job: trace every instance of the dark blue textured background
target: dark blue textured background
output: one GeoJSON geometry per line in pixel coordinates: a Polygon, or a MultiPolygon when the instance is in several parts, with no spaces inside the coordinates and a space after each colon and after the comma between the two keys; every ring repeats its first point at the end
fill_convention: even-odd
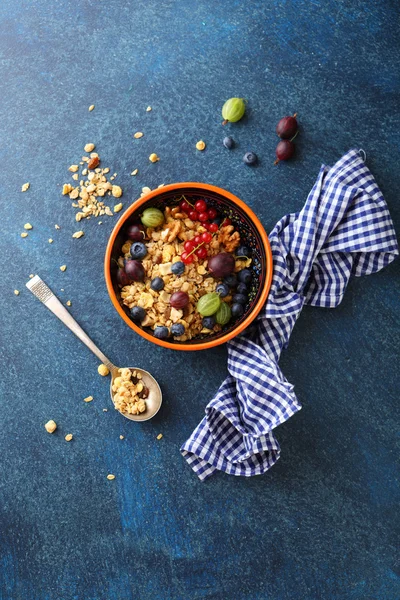
{"type": "Polygon", "coordinates": [[[186,180],[204,181],[230,189],[255,209],[268,231],[282,215],[301,208],[323,162],[330,165],[352,146],[362,147],[399,227],[399,70],[398,3],[394,1],[235,1],[3,0],[0,5],[0,111],[1,219],[0,248],[1,282],[1,450],[0,511],[1,563],[0,594],[1,600],[197,600],[398,600],[400,592],[396,547],[399,539],[397,456],[399,376],[399,263],[376,275],[352,282],[342,304],[337,310],[305,309],[281,363],[303,404],[303,410],[275,433],[282,447],[282,459],[268,474],[250,480],[219,475],[201,484],[180,455],[179,446],[191,432],[226,373],[226,349],[186,354],[157,348],[131,332],[114,311],[107,296],[102,271],[105,244],[116,218],[84,222],[85,238],[73,241],[74,211],[60,193],[62,183],[70,180],[67,167],[79,159],[85,142],[94,141],[104,164],[117,172],[125,207],[139,195],[141,187],[186,180]],[[116,364],[137,364],[152,371],[163,387],[165,402],[157,418],[143,425],[131,424],[110,408],[108,381],[97,376],[97,360],[23,287],[30,273],[39,273],[64,301],[72,299],[71,312],[116,364]],[[295,161],[274,167],[275,126],[280,117],[297,110],[302,127],[295,161]],[[221,128],[220,108],[234,94],[249,99],[247,115],[240,123],[221,128]],[[240,160],[247,149],[259,153],[259,167],[247,168],[240,160]],[[229,131],[238,142],[232,153],[221,147],[222,136],[229,131]],[[51,437],[42,426],[51,417],[60,425],[51,437]],[[35,227],[26,240],[19,236],[27,220],[35,227]],[[196,152],[194,144],[201,138],[207,142],[206,152],[196,152]],[[158,152],[160,163],[149,164],[149,152],[158,152]],[[32,188],[23,195],[19,189],[28,180],[32,188]],[[68,431],[76,436],[69,445],[63,439],[68,431]],[[142,140],[132,139],[138,129],[146,134],[142,140]],[[91,393],[95,400],[88,405],[81,400],[91,393]],[[106,481],[108,472],[116,473],[115,481],[106,481]],[[128,175],[136,166],[138,177],[128,175]]]}

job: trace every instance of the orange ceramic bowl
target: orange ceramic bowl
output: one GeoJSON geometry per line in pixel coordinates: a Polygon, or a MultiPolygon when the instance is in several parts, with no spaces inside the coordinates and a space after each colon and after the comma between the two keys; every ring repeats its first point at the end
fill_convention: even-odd
{"type": "Polygon", "coordinates": [[[115,308],[127,325],[137,333],[149,341],[165,348],[189,351],[208,349],[224,343],[241,333],[250,325],[265,304],[271,284],[273,269],[272,254],[267,235],[259,220],[250,208],[241,200],[226,190],[214,186],[201,183],[187,182],[168,185],[150,192],[133,203],[120,218],[113,230],[108,241],[105,257],[105,277],[108,293],[115,308]],[[121,247],[126,240],[124,229],[128,224],[139,220],[141,214],[148,206],[162,209],[178,204],[182,194],[193,203],[199,199],[205,199],[209,206],[216,208],[219,214],[230,218],[241,235],[242,242],[252,248],[252,259],[253,281],[245,314],[233,323],[228,323],[220,332],[213,334],[204,334],[192,340],[181,342],[171,339],[161,340],[154,337],[151,329],[142,327],[131,320],[128,308],[120,304],[120,290],[116,280],[117,265],[116,261],[121,254],[121,247]]]}

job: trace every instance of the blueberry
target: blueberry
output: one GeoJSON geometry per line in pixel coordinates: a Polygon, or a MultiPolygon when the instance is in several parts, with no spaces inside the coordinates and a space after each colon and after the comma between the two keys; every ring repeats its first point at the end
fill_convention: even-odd
{"type": "Polygon", "coordinates": [[[160,291],[164,289],[164,284],[165,286],[163,279],[160,277],[156,277],[152,279],[151,282],[150,286],[153,291],[160,291]]]}
{"type": "Polygon", "coordinates": [[[154,331],[154,337],[155,337],[162,340],[165,339],[167,339],[169,335],[169,331],[167,327],[163,326],[157,326],[154,331]]]}
{"type": "Polygon", "coordinates": [[[236,293],[241,294],[247,295],[248,293],[248,289],[246,284],[244,283],[239,283],[236,289],[236,293]]]}
{"type": "Polygon", "coordinates": [[[142,307],[138,306],[133,306],[130,311],[131,316],[133,320],[139,322],[143,321],[146,315],[145,311],[142,307]]]}
{"type": "Polygon", "coordinates": [[[235,143],[232,137],[230,136],[226,136],[223,140],[223,144],[226,148],[231,149],[234,147],[235,143]]]}
{"type": "Polygon", "coordinates": [[[239,282],[247,284],[250,283],[250,282],[252,278],[252,273],[250,270],[250,269],[245,268],[238,272],[237,276],[239,281],[239,282]]]}
{"type": "Polygon", "coordinates": [[[145,244],[141,242],[133,242],[130,248],[130,253],[132,258],[135,259],[139,260],[143,258],[147,255],[147,249],[145,244]]]}
{"type": "Polygon", "coordinates": [[[255,153],[251,152],[247,152],[244,156],[243,158],[243,162],[245,162],[245,164],[252,165],[256,163],[258,159],[257,155],[255,153]]]}
{"type": "Polygon", "coordinates": [[[202,326],[208,329],[213,329],[214,326],[216,322],[216,320],[214,316],[207,316],[209,317],[204,317],[202,320],[202,326]]]}
{"type": "Polygon", "coordinates": [[[216,286],[216,291],[221,297],[225,297],[228,295],[230,291],[229,286],[225,283],[221,283],[216,286]]]}
{"type": "Polygon", "coordinates": [[[185,332],[185,328],[183,324],[178,323],[171,325],[171,334],[174,336],[180,336],[184,334],[185,332]]]}
{"type": "Polygon", "coordinates": [[[235,253],[236,256],[239,257],[243,257],[250,258],[252,254],[251,249],[248,247],[243,245],[243,246],[238,247],[235,253]]]}
{"type": "Polygon", "coordinates": [[[232,300],[234,302],[232,303],[245,305],[246,304],[248,299],[246,295],[238,293],[237,293],[233,295],[232,300]]]}
{"type": "Polygon", "coordinates": [[[236,303],[231,305],[231,311],[232,317],[238,317],[242,316],[244,312],[244,308],[243,305],[236,303]]]}
{"type": "Polygon", "coordinates": [[[179,261],[174,263],[173,263],[171,267],[171,272],[176,275],[180,275],[184,273],[185,269],[185,265],[183,262],[179,261]]]}
{"type": "Polygon", "coordinates": [[[214,223],[218,225],[219,226],[221,225],[223,218],[224,217],[217,217],[211,221],[213,222],[211,223],[214,223]]]}
{"type": "Polygon", "coordinates": [[[225,278],[224,276],[223,282],[227,284],[230,288],[236,287],[237,283],[237,278],[235,274],[233,273],[229,275],[228,274],[225,278]]]}

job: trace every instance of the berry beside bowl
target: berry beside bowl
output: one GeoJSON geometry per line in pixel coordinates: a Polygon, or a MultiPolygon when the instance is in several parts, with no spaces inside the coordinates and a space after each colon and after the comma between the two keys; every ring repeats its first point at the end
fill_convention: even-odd
{"type": "Polygon", "coordinates": [[[258,218],[244,202],[226,190],[207,184],[189,182],[167,185],[150,192],[133,203],[120,218],[110,235],[105,256],[105,276],[108,293],[117,312],[129,327],[146,339],[161,346],[178,350],[203,350],[222,344],[244,331],[256,317],[265,303],[270,289],[273,269],[272,256],[268,238],[258,218]]]}

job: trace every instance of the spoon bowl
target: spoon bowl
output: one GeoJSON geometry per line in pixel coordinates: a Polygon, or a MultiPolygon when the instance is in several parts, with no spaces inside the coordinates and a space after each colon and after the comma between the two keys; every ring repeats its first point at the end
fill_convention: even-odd
{"type": "MultiPolygon", "coordinates": [[[[146,405],[146,410],[138,415],[134,415],[126,413],[117,409],[121,415],[130,420],[138,422],[143,422],[151,419],[157,414],[162,404],[162,393],[159,385],[155,378],[148,372],[140,368],[134,367],[127,367],[132,371],[140,372],[142,376],[141,380],[149,391],[149,396],[145,399],[146,405]]],[[[114,406],[113,397],[113,392],[112,388],[115,378],[120,375],[117,367],[113,367],[111,371],[112,380],[111,378],[110,391],[111,399],[114,406]]]]}

